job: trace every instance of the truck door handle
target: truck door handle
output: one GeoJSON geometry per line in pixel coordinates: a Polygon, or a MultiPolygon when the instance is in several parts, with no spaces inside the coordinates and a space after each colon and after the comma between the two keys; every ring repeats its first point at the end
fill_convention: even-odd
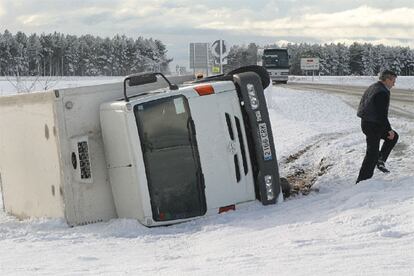
{"type": "Polygon", "coordinates": [[[77,168],[77,160],[75,152],[72,152],[71,159],[72,165],[74,170],[78,169],[77,168]]]}

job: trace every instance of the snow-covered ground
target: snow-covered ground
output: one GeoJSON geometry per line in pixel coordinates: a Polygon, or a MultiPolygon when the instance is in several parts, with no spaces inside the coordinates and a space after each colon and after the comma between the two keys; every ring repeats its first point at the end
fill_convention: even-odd
{"type": "Polygon", "coordinates": [[[390,118],[391,124],[401,137],[387,163],[391,173],[387,175],[376,171],[373,178],[354,185],[364,155],[365,143],[355,111],[336,96],[311,92],[305,93],[273,85],[266,93],[282,177],[301,170],[310,174],[319,175],[309,195],[293,197],[277,205],[263,206],[258,202],[247,203],[236,211],[207,217],[168,227],[146,228],[134,220],[116,219],[107,222],[70,228],[61,220],[39,219],[20,221],[0,211],[0,275],[28,275],[32,274],[51,275],[88,275],[92,274],[121,275],[127,274],[138,275],[414,275],[414,122],[394,117],[390,118]]]}
{"type": "MultiPolygon", "coordinates": [[[[372,83],[378,81],[378,76],[313,76],[315,77],[309,76],[289,76],[289,82],[308,83],[334,84],[348,86],[367,86],[372,83]]],[[[398,76],[396,83],[395,88],[404,89],[414,90],[414,76],[398,76]]]]}

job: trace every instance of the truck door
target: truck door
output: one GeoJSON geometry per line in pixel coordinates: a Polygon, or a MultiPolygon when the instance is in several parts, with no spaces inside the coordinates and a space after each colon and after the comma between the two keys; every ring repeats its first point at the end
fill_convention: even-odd
{"type": "Polygon", "coordinates": [[[251,169],[247,145],[239,102],[235,91],[230,91],[207,96],[197,97],[190,99],[190,105],[197,131],[197,139],[199,146],[200,158],[206,183],[206,197],[208,208],[217,208],[233,204],[255,199],[254,192],[254,184],[251,169]]]}
{"type": "Polygon", "coordinates": [[[223,126],[224,140],[227,145],[227,151],[228,163],[230,166],[229,174],[232,185],[232,191],[229,192],[234,195],[237,203],[255,199],[254,198],[254,184],[252,176],[252,172],[250,163],[248,146],[244,128],[243,119],[240,108],[240,103],[235,93],[229,92],[217,94],[219,113],[221,113],[222,121],[225,125],[223,126]]]}

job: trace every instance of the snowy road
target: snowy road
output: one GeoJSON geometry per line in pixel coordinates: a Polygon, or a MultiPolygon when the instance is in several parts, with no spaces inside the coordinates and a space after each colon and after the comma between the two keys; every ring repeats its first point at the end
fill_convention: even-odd
{"type": "MultiPolygon", "coordinates": [[[[299,83],[288,83],[287,85],[283,85],[283,87],[303,91],[308,91],[325,92],[337,95],[339,96],[354,108],[357,108],[358,104],[363,92],[368,87],[353,86],[349,86],[333,84],[321,84],[299,83]]],[[[414,90],[393,88],[392,87],[391,91],[390,114],[401,116],[408,119],[414,120],[414,90]]]]}

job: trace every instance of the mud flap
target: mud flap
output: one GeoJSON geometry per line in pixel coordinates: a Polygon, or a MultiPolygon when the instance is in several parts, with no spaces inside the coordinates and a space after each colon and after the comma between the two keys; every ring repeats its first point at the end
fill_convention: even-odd
{"type": "Polygon", "coordinates": [[[251,72],[244,72],[233,75],[233,81],[236,86],[242,109],[249,146],[250,155],[252,163],[256,194],[256,198],[260,200],[263,205],[275,204],[280,196],[281,191],[278,166],[272,131],[261,79],[258,74],[251,72]]]}

